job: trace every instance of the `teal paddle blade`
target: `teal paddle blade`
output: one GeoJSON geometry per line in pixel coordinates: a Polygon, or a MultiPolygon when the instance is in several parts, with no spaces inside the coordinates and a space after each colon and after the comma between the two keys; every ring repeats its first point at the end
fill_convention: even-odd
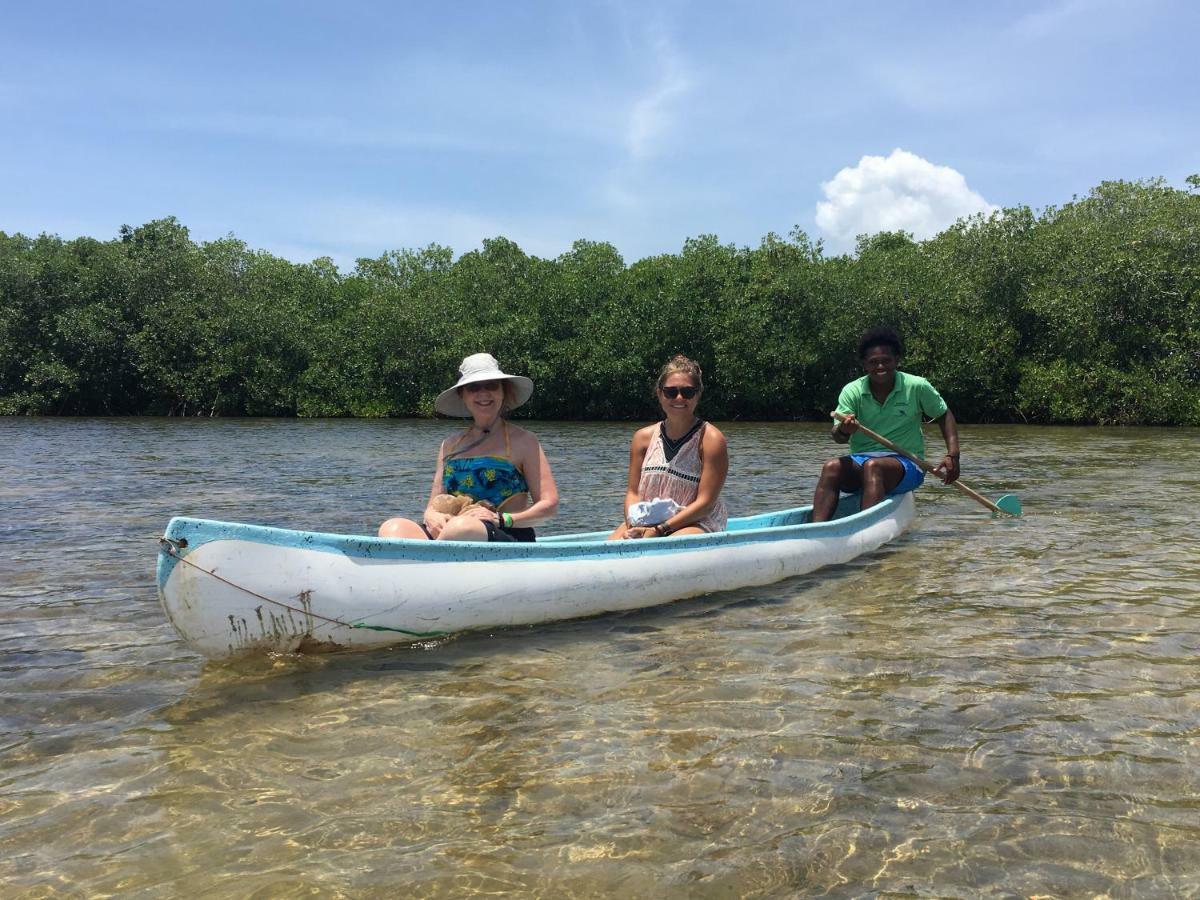
{"type": "Polygon", "coordinates": [[[995,502],[996,506],[1004,512],[1015,517],[1020,517],[1022,514],[1022,507],[1018,498],[1015,495],[1007,494],[998,498],[995,502]]]}

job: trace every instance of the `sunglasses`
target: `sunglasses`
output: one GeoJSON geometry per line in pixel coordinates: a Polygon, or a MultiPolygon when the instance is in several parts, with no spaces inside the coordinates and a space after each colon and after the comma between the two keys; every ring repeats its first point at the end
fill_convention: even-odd
{"type": "Polygon", "coordinates": [[[683,387],[669,386],[660,387],[660,390],[665,397],[669,399],[675,399],[681,396],[686,400],[691,400],[698,394],[700,389],[694,386],[683,387]]]}
{"type": "Polygon", "coordinates": [[[496,380],[473,382],[463,386],[464,392],[473,393],[480,391],[484,391],[493,392],[499,390],[501,386],[501,382],[496,380]]]}

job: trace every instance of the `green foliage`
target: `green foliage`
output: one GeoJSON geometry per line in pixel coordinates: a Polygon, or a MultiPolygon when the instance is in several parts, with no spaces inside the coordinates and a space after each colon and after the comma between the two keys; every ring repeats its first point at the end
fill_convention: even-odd
{"type": "Polygon", "coordinates": [[[907,339],[906,369],[931,378],[962,420],[1200,425],[1200,175],[1179,191],[1160,181],[1103,183],[1083,198],[1037,213],[1023,206],[961,221],[926,242],[899,231],[860,238],[853,254],[829,257],[802,232],[766,236],[757,248],[738,248],[706,235],[686,241],[680,252],[626,263],[610,244],[580,241],[556,260],[539,259],[500,236],[459,257],[437,245],[364,259],[344,275],[326,258],[302,266],[254,250],[232,237],[197,245],[173,217],[123,229],[114,241],[0,234],[0,414],[114,414],[372,416],[427,415],[464,355],[487,350],[509,370],[530,375],[538,387],[522,415],[553,418],[654,418],[658,412],[650,386],[662,362],[678,351],[697,359],[706,374],[705,414],[718,419],[824,418],[843,383],[859,374],[856,338],[868,325],[893,324],[907,339]]]}

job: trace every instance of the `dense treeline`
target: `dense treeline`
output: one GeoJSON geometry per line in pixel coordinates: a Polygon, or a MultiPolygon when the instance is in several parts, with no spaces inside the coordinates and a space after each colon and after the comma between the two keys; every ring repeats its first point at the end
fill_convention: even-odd
{"type": "Polygon", "coordinates": [[[1085,198],[1036,214],[1027,207],[961,222],[931,240],[916,242],[901,232],[861,238],[854,255],[828,257],[800,231],[786,240],[770,234],[757,249],[739,248],[706,236],[687,241],[681,252],[626,264],[611,245],[581,241],[554,261],[529,256],[501,237],[457,258],[445,247],[391,252],[342,274],[327,260],[295,265],[230,238],[197,245],[172,218],[124,229],[114,241],[0,234],[0,414],[426,416],[463,356],[485,348],[510,371],[531,375],[538,387],[523,415],[548,418],[644,418],[654,415],[648,380],[668,354],[681,350],[701,361],[707,375],[706,414],[715,419],[817,418],[826,415],[842,383],[858,374],[853,344],[863,326],[882,323],[898,326],[908,342],[907,369],[930,377],[963,420],[1200,425],[1200,177],[1190,177],[1191,191],[1173,189],[1161,181],[1103,183],[1085,198]]]}

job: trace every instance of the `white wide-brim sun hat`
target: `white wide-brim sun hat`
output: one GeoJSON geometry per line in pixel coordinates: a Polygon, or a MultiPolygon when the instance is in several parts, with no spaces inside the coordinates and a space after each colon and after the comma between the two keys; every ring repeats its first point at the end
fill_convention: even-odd
{"type": "Polygon", "coordinates": [[[515,409],[528,401],[532,394],[534,386],[532,380],[527,377],[507,374],[501,371],[498,363],[492,355],[487,353],[477,353],[465,358],[459,368],[461,376],[455,385],[439,394],[434,405],[435,410],[442,415],[457,417],[469,417],[471,414],[458,392],[461,387],[474,382],[507,380],[512,383],[514,399],[506,408],[515,409]]]}

